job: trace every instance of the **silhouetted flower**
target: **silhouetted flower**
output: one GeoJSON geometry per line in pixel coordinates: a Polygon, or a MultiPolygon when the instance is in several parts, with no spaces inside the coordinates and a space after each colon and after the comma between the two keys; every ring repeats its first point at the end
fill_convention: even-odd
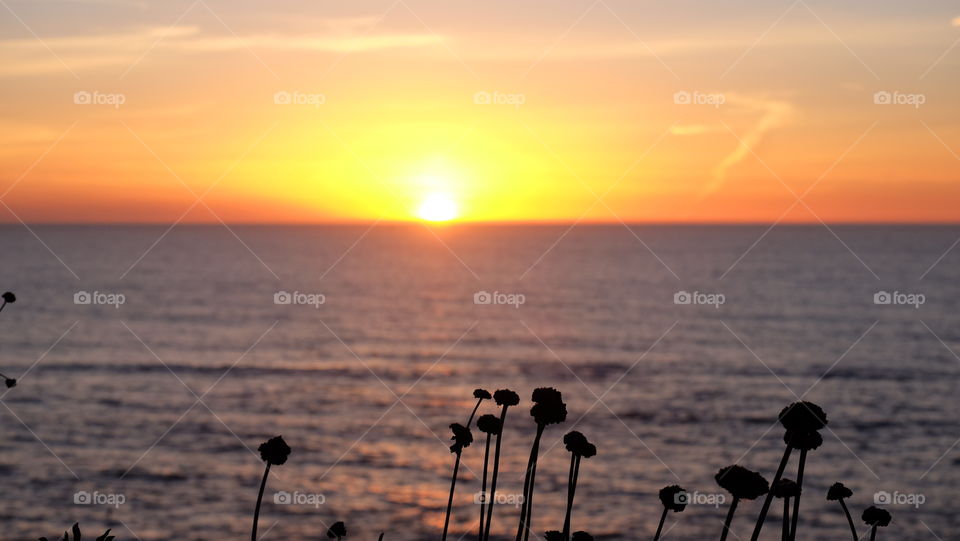
{"type": "Polygon", "coordinates": [[[461,452],[463,448],[467,447],[472,443],[473,439],[470,429],[458,423],[454,423],[449,426],[453,433],[453,437],[451,438],[455,443],[449,447],[452,453],[457,453],[461,452]]]}
{"type": "Polygon", "coordinates": [[[281,465],[285,463],[292,450],[279,435],[261,444],[258,448],[261,458],[266,464],[259,490],[253,520],[251,537],[251,541],[258,541],[257,534],[259,515],[264,491],[270,470],[272,465],[281,465]]]}
{"type": "Polygon", "coordinates": [[[822,436],[817,432],[803,432],[788,430],[784,436],[784,442],[788,445],[796,449],[804,451],[816,450],[823,442],[822,436]]]}
{"type": "Polygon", "coordinates": [[[530,413],[537,425],[537,429],[528,460],[523,487],[524,491],[516,541],[527,541],[532,520],[533,498],[535,490],[535,480],[540,444],[544,430],[547,425],[560,423],[566,420],[567,412],[566,405],[562,400],[562,393],[554,388],[546,387],[536,388],[532,393],[531,399],[534,404],[531,408],[530,413]]]}
{"type": "Polygon", "coordinates": [[[16,302],[16,298],[15,294],[9,291],[7,291],[0,295],[4,303],[12,303],[16,302]]]}
{"type": "Polygon", "coordinates": [[[853,492],[842,484],[843,483],[835,482],[828,490],[826,498],[829,501],[836,501],[849,498],[853,496],[853,492]]]}
{"type": "Polygon", "coordinates": [[[545,541],[563,541],[563,536],[561,532],[555,530],[545,531],[545,541]]]}
{"type": "Polygon", "coordinates": [[[849,510],[844,500],[853,496],[853,492],[841,483],[835,482],[828,490],[826,498],[829,501],[838,501],[848,522],[849,527],[854,541],[859,541],[859,535],[849,510]]]}
{"type": "Polygon", "coordinates": [[[589,443],[586,437],[579,431],[571,431],[564,436],[563,441],[567,450],[572,453],[577,454],[581,454],[581,452],[586,446],[589,443]]]}
{"type": "Polygon", "coordinates": [[[564,443],[567,450],[571,452],[571,462],[568,486],[568,493],[566,513],[563,532],[566,539],[569,536],[572,511],[576,488],[578,481],[581,458],[589,458],[596,455],[596,447],[588,441],[584,435],[578,431],[571,431],[564,436],[564,443]]]}
{"type": "Polygon", "coordinates": [[[558,424],[566,420],[567,412],[566,405],[562,400],[562,393],[554,388],[544,387],[535,389],[532,394],[533,405],[530,412],[538,425],[558,424]]]}
{"type": "Polygon", "coordinates": [[[491,395],[488,390],[478,388],[473,391],[473,397],[479,399],[490,399],[491,395]]]}
{"type": "Polygon", "coordinates": [[[586,532],[582,531],[578,531],[573,533],[572,537],[573,541],[593,541],[593,536],[586,532]]]}
{"type": "Polygon", "coordinates": [[[659,498],[664,508],[674,512],[683,512],[687,503],[688,495],[685,489],[677,485],[670,485],[659,490],[659,498]]]}
{"type": "Polygon", "coordinates": [[[519,404],[519,395],[513,391],[506,389],[496,390],[493,397],[497,405],[504,406],[514,406],[519,404]]]}
{"type": "Polygon", "coordinates": [[[802,401],[793,403],[784,408],[778,415],[779,420],[786,429],[801,432],[815,432],[825,427],[828,423],[826,413],[817,405],[811,402],[802,401]]]}
{"type": "Polygon", "coordinates": [[[500,420],[497,416],[490,414],[486,414],[479,417],[477,422],[477,426],[480,431],[489,434],[499,434],[501,430],[501,425],[500,420]]]}
{"type": "Polygon", "coordinates": [[[730,465],[719,470],[715,477],[716,483],[729,492],[737,499],[753,500],[765,494],[769,491],[769,485],[767,480],[760,474],[737,465],[730,465]]]}
{"type": "Polygon", "coordinates": [[[14,378],[5,378],[5,384],[7,388],[12,388],[16,386],[18,381],[14,378]]]}
{"type": "Polygon", "coordinates": [[[781,479],[772,485],[771,490],[776,498],[792,498],[797,496],[800,494],[801,490],[800,486],[794,481],[790,479],[781,479]]]}
{"type": "Polygon", "coordinates": [[[862,514],[862,520],[867,524],[871,526],[877,526],[884,527],[888,526],[892,518],[890,513],[883,509],[873,506],[869,506],[862,514]]]}
{"type": "Polygon", "coordinates": [[[262,460],[269,464],[278,465],[282,465],[286,462],[288,457],[291,452],[291,448],[287,445],[281,436],[277,436],[261,444],[258,449],[262,460]]]}
{"type": "Polygon", "coordinates": [[[346,537],[347,533],[344,522],[338,521],[331,526],[328,530],[326,534],[328,538],[333,539],[333,538],[340,539],[343,537],[346,537]]]}

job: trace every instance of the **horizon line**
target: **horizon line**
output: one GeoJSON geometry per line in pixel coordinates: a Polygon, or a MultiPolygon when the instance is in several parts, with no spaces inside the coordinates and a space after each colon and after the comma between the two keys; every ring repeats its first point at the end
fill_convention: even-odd
{"type": "Polygon", "coordinates": [[[209,227],[225,226],[232,227],[276,227],[385,226],[411,226],[422,225],[435,228],[453,228],[459,226],[511,226],[550,227],[565,226],[569,227],[638,226],[698,226],[727,227],[749,226],[788,227],[821,226],[859,226],[863,227],[904,226],[928,227],[935,226],[960,226],[960,220],[954,221],[834,221],[830,222],[812,221],[602,221],[551,220],[547,221],[500,220],[454,220],[447,222],[433,222],[421,220],[345,220],[339,221],[295,222],[264,221],[246,222],[185,222],[175,223],[159,221],[129,222],[90,222],[84,221],[70,222],[48,221],[32,222],[0,221],[0,226],[14,226],[105,227],[169,227],[174,226],[209,227]]]}

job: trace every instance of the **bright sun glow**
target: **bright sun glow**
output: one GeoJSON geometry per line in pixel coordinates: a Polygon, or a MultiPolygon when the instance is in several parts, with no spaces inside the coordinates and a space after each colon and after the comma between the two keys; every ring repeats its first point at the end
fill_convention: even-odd
{"type": "Polygon", "coordinates": [[[441,193],[433,193],[425,197],[418,208],[417,215],[424,220],[436,222],[442,222],[451,220],[457,217],[458,213],[457,203],[448,195],[441,193]]]}

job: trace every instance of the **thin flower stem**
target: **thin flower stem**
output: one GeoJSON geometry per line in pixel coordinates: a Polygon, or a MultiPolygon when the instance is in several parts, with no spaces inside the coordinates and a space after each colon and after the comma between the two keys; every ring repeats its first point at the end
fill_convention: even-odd
{"type": "Polygon", "coordinates": [[[724,527],[719,541],[724,541],[726,540],[735,511],[739,502],[739,498],[734,497],[724,523],[724,527]]]}
{"type": "Polygon", "coordinates": [[[487,489],[488,465],[490,447],[491,435],[489,432],[487,434],[483,466],[482,481],[481,494],[483,498],[480,503],[480,519],[478,535],[478,541],[482,541],[484,532],[484,515],[486,504],[486,500],[489,496],[486,491],[487,489]]]}
{"type": "MultiPolygon", "coordinates": [[[[772,501],[773,495],[773,491],[768,491],[765,497],[755,528],[751,537],[751,541],[758,541],[762,529],[772,501]]],[[[790,457],[792,450],[791,446],[787,445],[773,480],[770,486],[775,485],[782,477],[790,457]]]]}
{"type": "Polygon", "coordinates": [[[782,526],[782,532],[781,541],[789,541],[790,533],[790,498],[787,496],[784,500],[784,504],[782,526]]]}
{"type": "Polygon", "coordinates": [[[877,529],[877,525],[873,525],[871,532],[871,534],[870,541],[875,541],[877,529]]]}
{"type": "Polygon", "coordinates": [[[660,537],[665,521],[667,514],[668,510],[665,506],[661,515],[658,527],[653,541],[658,541],[660,537]]]}
{"type": "Polygon", "coordinates": [[[505,420],[509,406],[503,405],[500,421],[501,430],[497,436],[495,448],[494,463],[491,478],[491,485],[490,496],[487,509],[486,524],[484,530],[484,540],[489,539],[491,525],[496,491],[496,486],[499,469],[499,460],[501,451],[502,435],[505,428],[505,420]]]}
{"type": "Polygon", "coordinates": [[[469,428],[472,421],[477,411],[483,400],[483,398],[479,398],[465,426],[469,428]]]}
{"type": "Polygon", "coordinates": [[[545,426],[538,423],[537,430],[528,460],[523,489],[523,498],[519,523],[515,541],[523,541],[529,534],[529,524],[530,518],[533,483],[540,442],[545,426]]]}
{"type": "Polygon", "coordinates": [[[451,482],[451,486],[448,501],[442,537],[442,541],[446,540],[452,507],[452,504],[455,491],[457,476],[461,460],[461,452],[457,452],[451,482]]]}
{"type": "Polygon", "coordinates": [[[251,538],[251,541],[257,541],[257,533],[258,523],[262,500],[263,495],[271,464],[267,462],[260,486],[254,514],[251,538]]]}
{"type": "Polygon", "coordinates": [[[7,302],[5,301],[1,304],[0,305],[0,312],[6,306],[7,302]]]}
{"type": "Polygon", "coordinates": [[[856,529],[855,524],[851,516],[848,508],[842,498],[838,500],[845,514],[853,536],[854,541],[859,541],[859,537],[856,529]]]}
{"type": "Polygon", "coordinates": [[[536,447],[537,447],[533,464],[531,475],[529,491],[527,502],[527,512],[526,529],[523,541],[528,541],[529,539],[532,521],[532,516],[533,498],[538,462],[538,458],[540,442],[540,438],[538,434],[536,447]]]}
{"type": "Polygon", "coordinates": [[[796,482],[798,486],[799,490],[797,495],[794,499],[791,531],[790,538],[793,541],[796,537],[798,521],[800,498],[802,494],[803,477],[807,451],[806,449],[801,449],[798,467],[798,472],[796,482]]]}
{"type": "Polygon", "coordinates": [[[572,511],[579,471],[580,459],[580,455],[571,454],[571,474],[568,485],[568,497],[567,506],[564,524],[563,535],[564,541],[569,541],[570,537],[572,511]]]}

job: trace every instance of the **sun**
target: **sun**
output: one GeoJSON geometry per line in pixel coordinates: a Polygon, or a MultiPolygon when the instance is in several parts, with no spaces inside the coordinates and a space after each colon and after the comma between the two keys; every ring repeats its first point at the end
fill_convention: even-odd
{"type": "Polygon", "coordinates": [[[455,201],[448,195],[444,193],[431,193],[424,198],[418,207],[417,214],[423,220],[434,222],[444,222],[452,220],[458,216],[458,207],[455,201]]]}

